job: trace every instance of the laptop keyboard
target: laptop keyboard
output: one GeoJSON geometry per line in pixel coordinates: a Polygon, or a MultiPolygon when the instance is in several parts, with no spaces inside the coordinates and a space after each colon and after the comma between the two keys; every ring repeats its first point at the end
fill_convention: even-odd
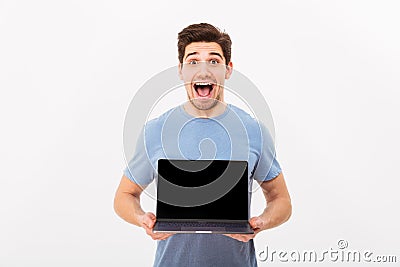
{"type": "Polygon", "coordinates": [[[163,225],[167,226],[176,227],[191,227],[195,228],[210,227],[218,227],[233,228],[238,227],[236,228],[241,228],[243,227],[243,223],[239,223],[219,222],[163,222],[163,225]]]}

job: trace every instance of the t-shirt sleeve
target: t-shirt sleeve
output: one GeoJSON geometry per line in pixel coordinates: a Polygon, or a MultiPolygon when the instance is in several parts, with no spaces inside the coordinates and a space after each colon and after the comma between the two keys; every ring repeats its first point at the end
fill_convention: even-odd
{"type": "Polygon", "coordinates": [[[267,181],[271,180],[279,175],[282,171],[280,166],[276,158],[276,155],[274,142],[270,134],[268,129],[260,122],[261,136],[260,143],[260,155],[253,174],[253,178],[258,181],[267,181]]]}
{"type": "Polygon", "coordinates": [[[155,175],[155,171],[152,165],[150,160],[146,149],[146,145],[144,135],[144,130],[143,128],[137,141],[134,154],[131,160],[129,161],[127,166],[124,171],[124,175],[128,178],[133,182],[137,184],[145,186],[151,183],[154,179],[155,175]]]}

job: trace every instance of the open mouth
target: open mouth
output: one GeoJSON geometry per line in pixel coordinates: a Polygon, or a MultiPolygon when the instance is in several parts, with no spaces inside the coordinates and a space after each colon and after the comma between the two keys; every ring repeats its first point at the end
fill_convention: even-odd
{"type": "Polygon", "coordinates": [[[213,89],[215,88],[215,83],[209,82],[195,82],[194,84],[193,82],[193,87],[197,94],[197,97],[203,98],[207,98],[211,97],[213,89]]]}

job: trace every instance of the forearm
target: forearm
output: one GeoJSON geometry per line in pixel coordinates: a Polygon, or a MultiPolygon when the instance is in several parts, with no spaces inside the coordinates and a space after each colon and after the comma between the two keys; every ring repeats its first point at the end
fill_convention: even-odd
{"type": "Polygon", "coordinates": [[[114,201],[114,209],[118,216],[122,217],[121,218],[129,223],[136,225],[140,227],[142,226],[139,218],[145,214],[145,213],[142,209],[140,203],[140,198],[139,196],[135,196],[129,193],[124,192],[120,192],[116,194],[114,201]]]}
{"type": "Polygon", "coordinates": [[[285,222],[289,219],[291,215],[292,209],[290,198],[284,197],[280,197],[282,198],[277,198],[272,201],[268,202],[267,206],[259,217],[264,221],[263,226],[261,230],[264,230],[273,228],[285,222]]]}

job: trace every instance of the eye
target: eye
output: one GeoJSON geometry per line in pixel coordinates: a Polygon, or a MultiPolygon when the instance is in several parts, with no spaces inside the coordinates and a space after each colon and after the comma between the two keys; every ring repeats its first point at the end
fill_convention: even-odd
{"type": "Polygon", "coordinates": [[[213,59],[209,61],[211,62],[210,63],[214,65],[219,63],[218,60],[214,59],[213,59]]]}
{"type": "Polygon", "coordinates": [[[198,61],[196,60],[191,60],[187,63],[193,65],[198,64],[198,61]]]}

